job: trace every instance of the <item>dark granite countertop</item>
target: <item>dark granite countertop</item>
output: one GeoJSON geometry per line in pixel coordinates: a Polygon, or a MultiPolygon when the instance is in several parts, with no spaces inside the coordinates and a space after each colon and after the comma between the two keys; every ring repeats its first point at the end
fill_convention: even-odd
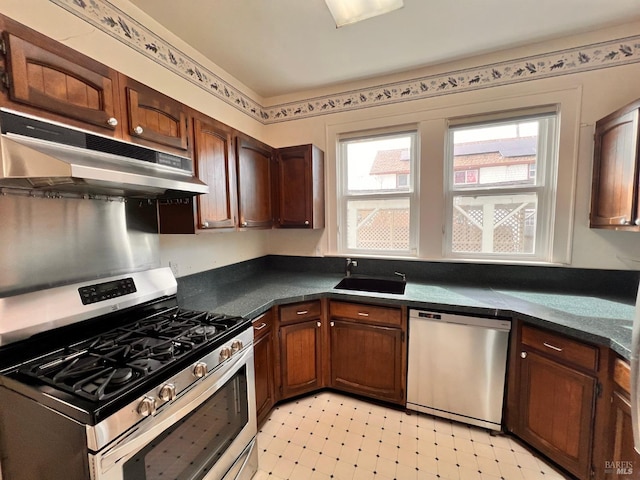
{"type": "Polygon", "coordinates": [[[204,281],[179,282],[179,297],[181,305],[187,308],[211,311],[252,318],[277,305],[326,297],[333,299],[377,304],[398,305],[463,314],[467,313],[491,317],[511,317],[515,315],[529,323],[557,331],[581,340],[610,347],[624,358],[630,359],[631,331],[635,310],[631,301],[582,294],[552,293],[516,288],[470,286],[421,280],[414,281],[408,280],[404,295],[340,290],[333,288],[342,278],[341,274],[307,271],[303,273],[280,270],[265,269],[261,271],[229,278],[225,281],[208,282],[204,281]]]}

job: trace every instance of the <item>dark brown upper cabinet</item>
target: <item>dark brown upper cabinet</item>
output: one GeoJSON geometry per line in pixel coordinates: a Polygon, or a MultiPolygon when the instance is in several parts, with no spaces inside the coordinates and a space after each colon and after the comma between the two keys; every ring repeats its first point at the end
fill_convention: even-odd
{"type": "Polygon", "coordinates": [[[273,217],[272,178],[274,167],[274,152],[271,147],[243,134],[239,134],[236,140],[238,201],[239,223],[240,228],[259,228],[266,229],[273,227],[273,217]]]}
{"type": "Polygon", "coordinates": [[[179,155],[188,156],[189,151],[188,111],[187,107],[173,99],[127,77],[120,75],[120,82],[123,93],[122,98],[122,109],[127,115],[126,125],[123,129],[123,135],[125,139],[145,146],[167,150],[179,155]]]}
{"type": "Polygon", "coordinates": [[[233,129],[213,120],[203,120],[196,118],[194,122],[194,130],[196,170],[198,178],[208,185],[210,189],[209,194],[197,196],[197,223],[199,229],[225,229],[234,228],[237,224],[237,200],[235,150],[233,145],[234,133],[233,129]]]}
{"type": "Polygon", "coordinates": [[[307,228],[311,229],[324,228],[324,153],[317,147],[313,145],[301,145],[278,149],[277,162],[277,181],[275,187],[277,194],[277,226],[283,228],[307,228]]]}
{"type": "Polygon", "coordinates": [[[0,17],[0,29],[2,29],[2,50],[5,55],[0,64],[4,63],[5,74],[3,79],[7,95],[3,101],[4,105],[30,114],[62,122],[110,136],[119,136],[121,120],[118,99],[118,85],[117,72],[104,65],[5,17],[0,17]]]}
{"type": "Polygon", "coordinates": [[[638,172],[639,154],[638,134],[640,101],[636,101],[596,122],[593,179],[590,224],[591,228],[601,228],[640,231],[639,197],[640,193],[638,172]]]}

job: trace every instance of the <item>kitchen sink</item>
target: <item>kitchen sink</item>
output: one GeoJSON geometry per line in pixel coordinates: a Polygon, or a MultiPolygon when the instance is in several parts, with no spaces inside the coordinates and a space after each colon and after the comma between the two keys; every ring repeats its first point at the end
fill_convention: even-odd
{"type": "Polygon", "coordinates": [[[354,276],[345,277],[333,288],[340,289],[363,291],[380,293],[403,294],[405,290],[406,281],[400,278],[378,277],[370,276],[352,275],[354,276]]]}

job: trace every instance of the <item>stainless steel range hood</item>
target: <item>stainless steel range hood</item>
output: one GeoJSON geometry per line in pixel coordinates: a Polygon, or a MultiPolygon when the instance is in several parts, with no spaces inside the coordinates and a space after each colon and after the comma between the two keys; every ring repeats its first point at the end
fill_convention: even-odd
{"type": "Polygon", "coordinates": [[[145,198],[181,198],[209,192],[208,186],[193,176],[191,159],[147,148],[6,110],[0,110],[0,187],[44,190],[145,198]]]}

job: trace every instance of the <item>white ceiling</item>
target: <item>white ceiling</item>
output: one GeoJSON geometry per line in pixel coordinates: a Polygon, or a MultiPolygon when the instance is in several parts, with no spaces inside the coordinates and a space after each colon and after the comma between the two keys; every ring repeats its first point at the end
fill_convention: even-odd
{"type": "Polygon", "coordinates": [[[174,0],[129,0],[134,4],[226,71],[263,97],[269,97],[409,70],[484,53],[640,19],[640,0],[404,0],[404,8],[391,13],[337,29],[324,0],[193,0],[178,2],[174,0]]]}

